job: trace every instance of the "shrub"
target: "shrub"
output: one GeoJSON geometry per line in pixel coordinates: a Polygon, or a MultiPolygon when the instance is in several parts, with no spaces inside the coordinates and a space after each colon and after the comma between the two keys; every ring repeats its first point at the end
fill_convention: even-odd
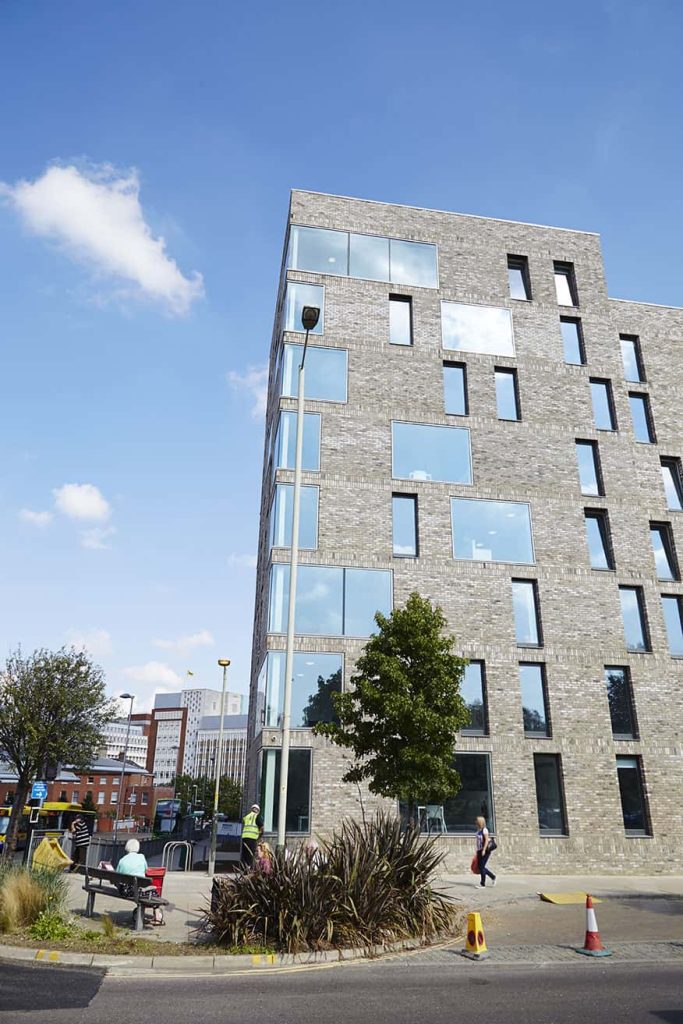
{"type": "Polygon", "coordinates": [[[64,918],[62,914],[54,912],[42,911],[29,929],[29,933],[33,939],[52,941],[60,941],[72,937],[76,928],[73,922],[64,918]]]}
{"type": "Polygon", "coordinates": [[[206,926],[218,941],[229,946],[272,945],[286,952],[351,947],[368,947],[410,937],[425,941],[452,929],[457,914],[453,900],[433,890],[433,877],[445,854],[437,849],[435,837],[424,839],[417,828],[402,830],[398,819],[380,813],[366,825],[345,820],[329,842],[322,843],[319,856],[310,859],[303,849],[291,856],[276,850],[270,875],[254,869],[220,885],[206,917],[206,926]]]}
{"type": "Polygon", "coordinates": [[[0,874],[0,933],[13,931],[19,928],[30,926],[36,921],[41,913],[59,914],[65,906],[68,885],[65,877],[58,872],[41,869],[30,870],[22,867],[5,867],[0,874]]]}

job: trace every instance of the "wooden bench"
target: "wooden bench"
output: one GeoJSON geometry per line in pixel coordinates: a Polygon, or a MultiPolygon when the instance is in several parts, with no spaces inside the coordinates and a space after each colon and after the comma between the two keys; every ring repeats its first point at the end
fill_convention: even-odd
{"type": "Polygon", "coordinates": [[[86,867],[83,889],[88,893],[85,916],[89,918],[93,916],[95,897],[99,894],[135,903],[134,917],[135,921],[135,931],[142,931],[144,927],[144,909],[169,906],[169,901],[158,895],[149,878],[142,876],[134,876],[105,869],[86,867]]]}

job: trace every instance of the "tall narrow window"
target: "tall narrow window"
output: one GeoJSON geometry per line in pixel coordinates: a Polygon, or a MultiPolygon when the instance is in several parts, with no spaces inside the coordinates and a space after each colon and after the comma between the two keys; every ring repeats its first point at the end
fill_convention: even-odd
{"type": "Polygon", "coordinates": [[[585,524],[591,567],[595,569],[610,570],[614,568],[614,560],[612,551],[607,511],[603,510],[597,510],[585,509],[585,524]]]}
{"type": "Polygon", "coordinates": [[[625,380],[629,382],[641,382],[645,381],[645,377],[639,338],[637,336],[625,335],[620,335],[620,344],[624,369],[625,380]]]}
{"type": "Polygon", "coordinates": [[[550,725],[548,712],[544,665],[537,663],[520,663],[519,669],[524,731],[526,736],[550,736],[550,725]]]}
{"type": "Polygon", "coordinates": [[[670,523],[656,522],[650,522],[650,534],[658,580],[679,580],[679,570],[672,529],[670,523]]]}
{"type": "Polygon", "coordinates": [[[576,440],[576,446],[581,492],[586,495],[604,495],[599,457],[598,445],[596,441],[586,440],[576,440]]]}
{"type": "Polygon", "coordinates": [[[573,264],[565,262],[555,261],[553,265],[554,269],[554,276],[557,300],[559,305],[568,306],[578,306],[578,298],[573,264]]]}
{"type": "Polygon", "coordinates": [[[518,646],[526,646],[537,647],[542,645],[542,637],[540,623],[537,583],[532,580],[512,579],[512,592],[516,642],[518,646]]]}
{"type": "Polygon", "coordinates": [[[617,772],[620,794],[624,826],[626,834],[636,836],[646,835],[650,833],[641,769],[640,757],[616,757],[617,772]]]}
{"type": "Polygon", "coordinates": [[[527,257],[523,256],[508,255],[507,259],[508,269],[509,292],[511,298],[521,300],[531,300],[531,295],[530,280],[527,257]]]}
{"type": "Polygon", "coordinates": [[[629,651],[638,652],[645,652],[651,650],[646,620],[644,600],[642,587],[620,586],[619,592],[626,645],[629,651]]]}
{"type": "Polygon", "coordinates": [[[418,523],[417,514],[418,504],[416,495],[402,494],[393,494],[392,499],[393,546],[393,555],[399,557],[416,557],[418,553],[418,523]]]}
{"type": "Polygon", "coordinates": [[[629,400],[634,431],[636,440],[642,443],[654,443],[655,437],[651,413],[648,396],[646,394],[629,392],[629,400]]]}
{"type": "Polygon", "coordinates": [[[662,595],[662,606],[665,622],[670,653],[674,657],[683,657],[683,598],[677,595],[662,595]]]}
{"type": "Polygon", "coordinates": [[[460,693],[470,713],[470,720],[468,725],[461,730],[463,734],[476,735],[485,735],[487,731],[486,698],[484,661],[473,660],[469,662],[465,669],[461,684],[460,693]]]}
{"type": "Polygon", "coordinates": [[[410,296],[390,295],[389,300],[389,343],[396,345],[409,346],[413,345],[412,300],[410,296]]]}
{"type": "Polygon", "coordinates": [[[495,368],[495,377],[497,412],[498,419],[516,421],[521,418],[519,400],[517,376],[517,371],[513,369],[503,369],[495,368]]]}
{"type": "Polygon", "coordinates": [[[636,739],[637,735],[630,672],[627,667],[615,666],[605,666],[604,670],[613,736],[617,739],[636,739]]]}
{"type": "Polygon", "coordinates": [[[560,322],[564,353],[564,361],[569,364],[584,365],[586,361],[581,321],[577,318],[561,317],[560,322]]]}
{"type": "Polygon", "coordinates": [[[683,511],[683,485],[681,473],[681,466],[680,459],[663,457],[661,460],[661,466],[664,489],[668,508],[674,511],[683,511]]]}
{"type": "Polygon", "coordinates": [[[468,411],[467,379],[465,364],[459,363],[443,363],[444,399],[445,410],[446,414],[467,415],[468,411]]]}
{"type": "Polygon", "coordinates": [[[590,384],[595,426],[599,429],[612,431],[616,430],[616,419],[610,381],[601,379],[591,379],[590,384]]]}
{"type": "Polygon", "coordinates": [[[534,754],[534,765],[538,816],[540,835],[548,837],[567,834],[567,826],[560,756],[555,754],[534,754]]]}
{"type": "Polygon", "coordinates": [[[312,306],[321,309],[318,324],[309,332],[316,335],[323,333],[324,321],[324,287],[322,286],[289,281],[287,284],[285,305],[284,330],[292,332],[305,332],[301,319],[304,306],[312,306]]]}

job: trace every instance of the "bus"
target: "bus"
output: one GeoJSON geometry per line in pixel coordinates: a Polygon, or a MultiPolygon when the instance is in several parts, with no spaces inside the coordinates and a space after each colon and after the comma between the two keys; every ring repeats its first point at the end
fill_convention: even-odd
{"type": "MultiPolygon", "coordinates": [[[[76,816],[80,815],[85,820],[91,835],[94,830],[97,819],[97,811],[83,811],[80,804],[57,801],[46,801],[38,811],[38,822],[34,825],[35,829],[46,831],[58,836],[64,833],[70,826],[76,816]]],[[[37,810],[27,805],[24,809],[19,825],[17,845],[17,849],[23,849],[26,843],[30,812],[37,810]]],[[[0,849],[4,844],[9,825],[11,812],[11,806],[0,806],[0,849]]]]}

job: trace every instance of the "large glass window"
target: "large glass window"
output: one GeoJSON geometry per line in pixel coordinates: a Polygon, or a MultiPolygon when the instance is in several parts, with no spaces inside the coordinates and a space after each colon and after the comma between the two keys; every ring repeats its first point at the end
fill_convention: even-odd
{"type": "Polygon", "coordinates": [[[635,336],[625,335],[620,335],[620,342],[625,380],[631,382],[641,382],[645,380],[642,361],[639,338],[635,336]]]}
{"type": "MultiPolygon", "coordinates": [[[[374,615],[378,610],[387,616],[392,610],[392,584],[391,571],[311,565],[299,565],[295,617],[295,633],[305,635],[350,636],[367,637],[375,630],[374,615]]],[[[289,599],[289,564],[276,562],[271,569],[269,616],[269,632],[286,633],[289,599]]]]}
{"type": "Polygon", "coordinates": [[[576,449],[579,472],[581,490],[584,495],[600,495],[604,493],[600,469],[599,452],[597,442],[588,440],[576,440],[576,449]]]}
{"type": "Polygon", "coordinates": [[[289,281],[287,284],[285,306],[285,317],[284,330],[292,332],[305,332],[301,319],[303,308],[307,306],[318,307],[320,311],[320,316],[317,326],[311,330],[310,334],[322,334],[324,319],[324,287],[322,286],[289,281]]]}
{"type": "Polygon", "coordinates": [[[654,431],[649,403],[648,396],[644,394],[630,392],[628,397],[630,406],[634,432],[636,440],[642,443],[654,443],[655,439],[654,431]]]}
{"type": "Polygon", "coordinates": [[[549,837],[567,834],[567,826],[561,764],[560,756],[555,754],[534,754],[534,765],[538,816],[540,835],[549,837]]]}
{"type": "Polygon", "coordinates": [[[520,412],[517,378],[517,371],[513,369],[503,369],[495,368],[495,380],[497,415],[499,419],[515,421],[521,419],[520,412]]]}
{"type": "Polygon", "coordinates": [[[350,234],[350,253],[349,268],[350,276],[380,281],[389,281],[389,239],[368,235],[350,234]]]}
{"type": "Polygon", "coordinates": [[[670,653],[675,657],[683,657],[683,598],[677,595],[662,595],[662,605],[666,628],[670,653]]]}
{"type": "Polygon", "coordinates": [[[416,557],[418,553],[418,504],[416,495],[402,494],[392,494],[393,555],[399,557],[416,557]]]}
{"type": "Polygon", "coordinates": [[[544,666],[538,663],[520,663],[519,670],[524,732],[528,736],[550,736],[550,728],[544,666]]]}
{"type": "Polygon", "coordinates": [[[468,411],[466,368],[465,364],[459,363],[443,363],[444,396],[444,406],[446,414],[461,415],[467,415],[468,411]]]}
{"type": "Polygon", "coordinates": [[[578,299],[574,269],[573,264],[559,261],[554,261],[554,276],[557,300],[559,305],[570,306],[578,306],[578,299]]]}
{"type": "MultiPolygon", "coordinates": [[[[294,470],[295,466],[297,417],[296,411],[281,411],[275,445],[276,451],[275,468],[294,470]]],[[[302,461],[302,469],[317,473],[320,469],[320,438],[321,418],[319,413],[304,413],[302,461]]]]}
{"type": "Polygon", "coordinates": [[[610,381],[591,378],[590,385],[595,427],[599,429],[612,431],[616,429],[616,423],[610,381]]]}
{"type": "Polygon", "coordinates": [[[536,580],[512,580],[512,592],[516,642],[520,646],[530,646],[537,647],[541,645],[541,635],[538,608],[538,597],[536,580]]]}
{"type": "Polygon", "coordinates": [[[564,352],[564,361],[569,364],[584,365],[586,361],[581,323],[579,319],[575,318],[561,317],[560,323],[564,352]]]}
{"type": "Polygon", "coordinates": [[[641,836],[650,833],[640,762],[640,758],[620,756],[616,758],[617,772],[625,831],[627,835],[641,836]]]}
{"type": "MultiPolygon", "coordinates": [[[[293,504],[293,484],[277,484],[271,512],[270,529],[270,545],[280,547],[290,547],[292,538],[293,504]]],[[[318,503],[319,488],[310,486],[301,486],[300,494],[299,547],[303,549],[317,549],[318,503]]]]}
{"type": "Polygon", "coordinates": [[[460,693],[470,712],[470,723],[461,730],[463,734],[476,735],[485,735],[487,730],[486,699],[484,661],[475,660],[469,662],[465,669],[461,684],[460,693]]]}
{"type": "Polygon", "coordinates": [[[451,503],[454,558],[461,559],[532,564],[534,560],[529,504],[524,503],[456,498],[452,498],[451,503]]]}
{"type": "Polygon", "coordinates": [[[428,243],[412,242],[391,238],[389,242],[390,246],[390,265],[391,281],[395,283],[410,284],[430,288],[438,287],[438,280],[436,260],[436,246],[428,243]]]}
{"type": "Polygon", "coordinates": [[[508,255],[507,259],[508,271],[509,294],[511,298],[521,300],[531,300],[531,294],[530,280],[527,257],[523,256],[508,255]]]}
{"type": "Polygon", "coordinates": [[[678,563],[674,543],[673,532],[669,523],[650,522],[650,534],[656,568],[657,578],[663,580],[677,580],[679,576],[678,563]]]}
{"type": "Polygon", "coordinates": [[[590,562],[592,569],[610,570],[614,568],[614,561],[611,544],[607,512],[599,509],[597,510],[585,509],[585,523],[590,562]]]}
{"type": "Polygon", "coordinates": [[[470,434],[468,428],[411,423],[392,421],[392,476],[397,479],[456,482],[468,484],[472,483],[470,451],[470,434]]]}
{"type": "Polygon", "coordinates": [[[612,666],[606,666],[604,670],[613,736],[618,739],[633,739],[637,738],[630,673],[628,667],[612,666]]]}
{"type": "MultiPolygon", "coordinates": [[[[417,811],[419,821],[424,832],[450,834],[474,834],[477,830],[476,819],[479,815],[484,817],[491,832],[495,832],[495,823],[492,796],[490,759],[488,754],[470,753],[461,753],[454,756],[453,764],[460,777],[461,787],[456,795],[447,798],[441,803],[433,803],[418,806],[417,811]]],[[[403,820],[407,820],[408,805],[401,803],[400,809],[403,820]]]]}
{"type": "Polygon", "coordinates": [[[682,479],[680,459],[662,457],[661,462],[662,476],[667,506],[670,510],[677,511],[683,511],[683,483],[682,479]]]}
{"type": "MultiPolygon", "coordinates": [[[[327,348],[308,345],[305,366],[305,398],[313,400],[343,402],[347,401],[347,365],[348,353],[345,349],[327,348]]],[[[298,392],[298,373],[304,346],[287,344],[284,346],[282,388],[281,394],[286,397],[296,397],[298,392]]]]}
{"type": "Polygon", "coordinates": [[[506,356],[514,356],[514,348],[511,313],[509,309],[442,301],[441,305],[442,317],[442,343],[444,348],[448,349],[506,356]]]}
{"type": "Polygon", "coordinates": [[[412,299],[408,296],[395,296],[389,296],[389,338],[390,344],[406,346],[411,346],[413,342],[412,313],[412,299]]]}
{"type": "Polygon", "coordinates": [[[638,652],[650,651],[650,645],[645,615],[644,599],[641,587],[619,586],[619,592],[626,645],[629,651],[638,652]]]}
{"type": "MultiPolygon", "coordinates": [[[[291,718],[292,728],[311,727],[320,722],[334,722],[338,721],[332,702],[332,694],[342,692],[343,658],[342,654],[295,652],[293,663],[291,718]]],[[[265,728],[281,728],[283,712],[286,653],[282,651],[269,651],[266,660],[265,728]]]]}
{"type": "MultiPolygon", "coordinates": [[[[292,748],[289,754],[289,762],[287,776],[287,804],[285,826],[288,833],[310,833],[311,750],[292,748]]],[[[279,810],[281,753],[279,749],[262,750],[261,779],[261,798],[260,802],[265,833],[273,833],[277,831],[279,810]]]]}
{"type": "Polygon", "coordinates": [[[298,269],[327,274],[346,276],[348,272],[348,233],[320,228],[293,226],[290,233],[289,268],[298,269]]]}

